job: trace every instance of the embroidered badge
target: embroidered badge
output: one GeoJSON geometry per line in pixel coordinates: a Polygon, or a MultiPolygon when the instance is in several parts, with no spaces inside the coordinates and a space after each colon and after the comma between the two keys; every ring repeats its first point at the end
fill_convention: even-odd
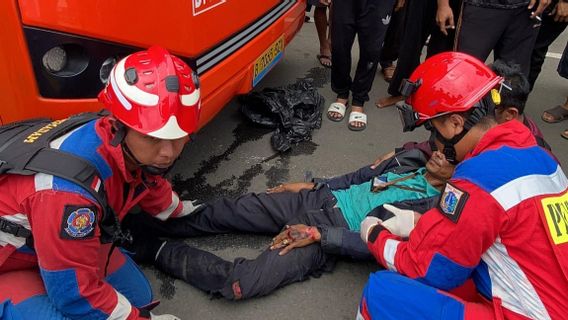
{"type": "Polygon", "coordinates": [[[64,212],[60,235],[64,239],[84,239],[93,237],[96,224],[95,206],[88,207],[82,206],[69,206],[71,205],[65,207],[65,212],[64,212]]]}
{"type": "Polygon", "coordinates": [[[448,182],[446,185],[438,204],[438,208],[441,212],[445,216],[455,223],[457,223],[461,214],[465,204],[469,196],[468,193],[460,189],[448,182]]]}

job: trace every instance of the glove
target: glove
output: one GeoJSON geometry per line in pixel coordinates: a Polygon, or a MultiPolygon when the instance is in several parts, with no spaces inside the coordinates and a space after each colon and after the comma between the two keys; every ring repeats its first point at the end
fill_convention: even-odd
{"type": "Polygon", "coordinates": [[[374,227],[378,224],[382,224],[382,220],[381,220],[376,217],[372,216],[368,216],[361,222],[360,227],[360,235],[362,240],[366,243],[368,242],[368,238],[369,234],[373,227],[374,227]]]}
{"type": "Polygon", "coordinates": [[[186,200],[182,201],[183,208],[181,213],[180,213],[179,217],[185,216],[193,213],[203,206],[203,204],[198,202],[197,200],[186,200]]]}
{"type": "Polygon", "coordinates": [[[151,317],[150,316],[150,320],[181,320],[181,319],[173,315],[169,314],[157,315],[153,315],[155,314],[150,313],[151,317]]]}
{"type": "Polygon", "coordinates": [[[408,237],[410,233],[414,227],[414,216],[415,212],[412,210],[404,210],[393,206],[389,204],[385,204],[383,207],[395,215],[391,218],[381,223],[381,224],[393,234],[397,235],[404,238],[408,237]]]}

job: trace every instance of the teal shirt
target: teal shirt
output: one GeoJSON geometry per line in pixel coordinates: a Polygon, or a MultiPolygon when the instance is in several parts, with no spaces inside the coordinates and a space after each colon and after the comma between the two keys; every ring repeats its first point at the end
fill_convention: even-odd
{"type": "MultiPolygon", "coordinates": [[[[390,186],[385,190],[375,193],[371,191],[371,181],[357,185],[353,185],[347,189],[331,191],[337,200],[337,205],[341,210],[345,219],[349,226],[350,230],[359,231],[361,221],[375,208],[387,203],[392,203],[407,200],[416,200],[431,197],[440,194],[438,190],[428,183],[424,176],[426,169],[422,168],[416,171],[417,175],[412,178],[396,183],[398,185],[426,190],[425,192],[411,191],[398,188],[394,186],[390,186]]],[[[408,175],[413,173],[399,174],[387,173],[382,175],[383,179],[386,177],[386,181],[391,181],[408,175]]]]}

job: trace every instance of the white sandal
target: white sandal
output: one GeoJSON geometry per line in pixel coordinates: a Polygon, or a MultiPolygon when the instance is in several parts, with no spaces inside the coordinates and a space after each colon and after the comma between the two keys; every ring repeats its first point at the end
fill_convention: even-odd
{"type": "Polygon", "coordinates": [[[348,128],[353,131],[361,131],[365,129],[367,125],[367,115],[361,112],[356,111],[352,111],[350,114],[349,119],[348,128]],[[357,122],[364,124],[361,126],[353,126],[353,122],[354,123],[357,122]]]}
{"type": "Polygon", "coordinates": [[[327,111],[327,116],[331,121],[338,122],[342,121],[345,115],[346,107],[347,109],[346,105],[339,102],[333,102],[335,103],[331,103],[327,111]],[[338,118],[336,118],[330,116],[330,112],[334,112],[339,114],[342,116],[338,118]]]}

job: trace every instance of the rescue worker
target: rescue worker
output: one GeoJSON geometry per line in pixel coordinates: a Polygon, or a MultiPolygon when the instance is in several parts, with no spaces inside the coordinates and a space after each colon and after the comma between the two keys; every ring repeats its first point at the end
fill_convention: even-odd
{"type": "Polygon", "coordinates": [[[361,223],[361,235],[378,262],[388,270],[372,274],[363,293],[358,319],[409,319],[418,317],[428,319],[564,319],[568,304],[563,297],[568,290],[568,225],[566,221],[568,197],[568,180],[556,160],[546,151],[537,145],[535,138],[521,122],[513,120],[498,124],[492,116],[480,117],[479,108],[499,93],[493,90],[502,80],[480,61],[463,53],[443,53],[427,60],[412,74],[410,81],[415,89],[402,108],[403,119],[407,126],[426,124],[444,146],[444,155],[454,154],[459,164],[443,190],[438,206],[425,213],[417,222],[413,211],[394,209],[396,222],[386,225],[375,218],[368,218],[361,223]],[[448,292],[472,278],[478,293],[478,300],[465,300],[448,292]]]}
{"type": "MultiPolygon", "coordinates": [[[[101,244],[105,232],[101,226],[103,207],[78,185],[49,174],[39,173],[30,176],[6,174],[0,177],[0,222],[11,227],[0,230],[0,318],[13,319],[179,319],[172,315],[154,315],[143,308],[153,302],[149,282],[131,259],[109,243],[101,244]],[[23,235],[31,230],[32,239],[26,239],[23,235]]],[[[99,95],[99,99],[111,114],[89,122],[51,142],[51,148],[79,157],[95,166],[102,180],[93,181],[93,189],[105,188],[108,204],[120,221],[135,204],[160,220],[180,217],[189,213],[193,208],[191,202],[181,201],[163,176],[174,163],[192,133],[197,129],[200,104],[200,90],[196,74],[181,60],[159,47],[152,47],[147,50],[134,53],[120,60],[112,69],[109,83],[99,95]]]]}

